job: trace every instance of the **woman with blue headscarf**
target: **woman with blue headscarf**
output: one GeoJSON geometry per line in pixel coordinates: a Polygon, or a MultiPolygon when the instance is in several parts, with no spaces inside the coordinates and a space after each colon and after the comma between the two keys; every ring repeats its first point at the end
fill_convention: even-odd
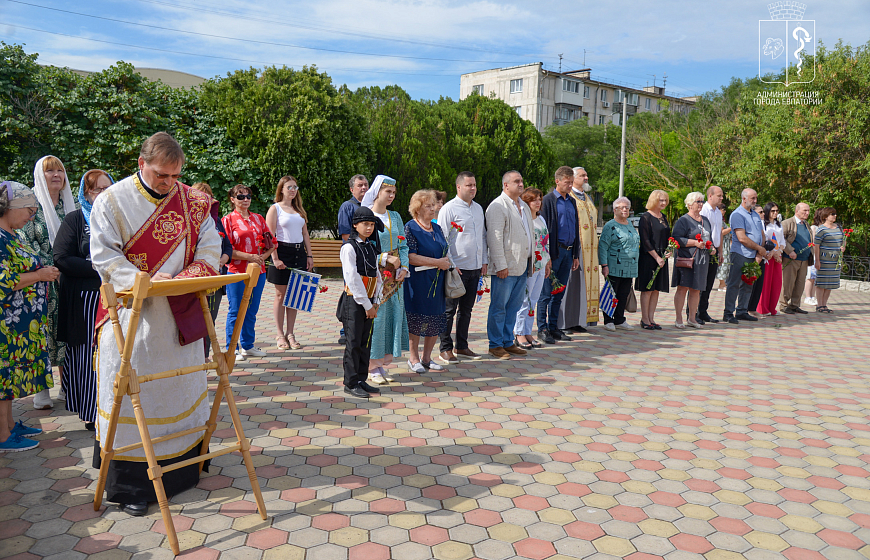
{"type": "Polygon", "coordinates": [[[58,230],[53,247],[54,264],[60,271],[59,299],[65,303],[59,307],[57,339],[66,343],[62,387],[66,395],[67,410],[77,413],[87,429],[93,431],[96,419],[97,397],[96,381],[92,363],[93,351],[94,323],[98,305],[101,280],[98,274],[93,268],[90,257],[90,215],[94,200],[114,183],[107,172],[93,168],[82,177],[78,194],[79,209],[66,214],[58,230]]]}

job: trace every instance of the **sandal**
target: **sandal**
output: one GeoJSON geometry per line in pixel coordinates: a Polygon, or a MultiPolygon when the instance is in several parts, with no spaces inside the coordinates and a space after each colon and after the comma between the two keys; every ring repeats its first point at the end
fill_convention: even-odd
{"type": "Polygon", "coordinates": [[[304,346],[302,345],[296,341],[295,336],[292,332],[286,336],[290,348],[296,350],[296,349],[300,349],[304,346]]]}
{"type": "Polygon", "coordinates": [[[647,324],[642,321],[641,320],[640,324],[643,329],[648,330],[655,330],[655,327],[653,323],[647,324]]]}
{"type": "Polygon", "coordinates": [[[515,344],[519,347],[525,350],[527,350],[532,349],[532,345],[528,343],[521,343],[518,338],[519,337],[515,336],[515,344]]]}
{"type": "Polygon", "coordinates": [[[542,348],[543,344],[539,341],[538,340],[533,338],[530,343],[533,349],[534,348],[542,348]]]}
{"type": "Polygon", "coordinates": [[[662,330],[662,328],[659,324],[655,322],[651,322],[650,325],[656,330],[662,330]]]}
{"type": "Polygon", "coordinates": [[[277,348],[281,350],[286,350],[291,348],[290,344],[288,341],[286,336],[276,336],[276,344],[277,348]]]}
{"type": "Polygon", "coordinates": [[[831,314],[834,312],[831,310],[826,306],[818,306],[816,309],[817,312],[819,312],[831,314]]]}

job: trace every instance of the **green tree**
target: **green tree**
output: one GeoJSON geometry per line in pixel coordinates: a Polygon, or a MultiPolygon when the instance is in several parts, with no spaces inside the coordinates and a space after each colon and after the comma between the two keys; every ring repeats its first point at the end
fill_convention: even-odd
{"type": "Polygon", "coordinates": [[[209,81],[202,86],[199,103],[214,116],[214,121],[225,129],[243,157],[249,158],[262,175],[257,184],[250,185],[261,203],[272,200],[278,179],[287,174],[297,177],[308,212],[310,229],[325,228],[336,229],[337,208],[347,197],[347,181],[354,174],[368,171],[372,153],[371,144],[366,132],[364,119],[343,100],[327,75],[317,71],[315,67],[305,67],[299,71],[288,68],[269,67],[262,71],[257,69],[239,70],[222,79],[209,81]]]}
{"type": "MultiPolygon", "coordinates": [[[[564,125],[546,127],[543,137],[555,155],[557,165],[580,166],[586,170],[591,184],[601,196],[603,200],[613,200],[618,196],[619,174],[619,161],[621,149],[621,127],[612,124],[589,126],[585,119],[579,119],[564,125]]],[[[625,183],[625,193],[634,199],[639,194],[634,191],[634,184],[630,180],[625,183]]],[[[627,120],[628,127],[632,125],[636,117],[627,120]]]]}
{"type": "Polygon", "coordinates": [[[804,67],[815,67],[815,78],[810,84],[770,85],[768,92],[791,97],[767,97],[779,102],[761,103],[757,92],[748,91],[740,96],[735,117],[721,122],[717,128],[715,152],[718,173],[727,184],[757,189],[761,201],[773,200],[790,215],[797,202],[806,201],[814,208],[831,206],[837,209],[839,222],[856,230],[848,245],[849,251],[867,256],[870,233],[870,215],[865,207],[870,195],[870,155],[867,140],[870,135],[870,42],[856,49],[839,42],[832,51],[820,44],[815,58],[805,58],[804,67]]]}

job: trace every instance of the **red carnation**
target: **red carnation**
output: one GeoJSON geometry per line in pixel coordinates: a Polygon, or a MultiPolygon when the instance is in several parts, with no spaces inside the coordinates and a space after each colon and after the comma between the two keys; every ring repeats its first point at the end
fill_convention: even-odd
{"type": "Polygon", "coordinates": [[[482,296],[484,293],[484,291],[482,290],[478,290],[477,293],[478,296],[482,296]]]}
{"type": "Polygon", "coordinates": [[[696,234],[695,239],[700,242],[701,240],[702,242],[702,235],[700,234],[696,234]]]}
{"type": "Polygon", "coordinates": [[[399,235],[398,238],[399,241],[405,241],[406,239],[406,237],[401,235],[399,235]]]}
{"type": "Polygon", "coordinates": [[[491,290],[489,288],[485,288],[484,291],[486,293],[490,293],[491,290]]]}
{"type": "Polygon", "coordinates": [[[392,278],[393,276],[392,272],[391,272],[388,270],[384,270],[383,272],[383,276],[387,278],[392,278]]]}
{"type": "Polygon", "coordinates": [[[705,244],[706,248],[709,249],[712,247],[712,242],[708,240],[705,244]]]}
{"type": "Polygon", "coordinates": [[[326,292],[328,290],[328,286],[320,286],[319,289],[320,293],[326,292]]]}
{"type": "Polygon", "coordinates": [[[530,317],[534,317],[534,313],[535,314],[534,310],[530,309],[528,313],[529,318],[530,317]]]}
{"type": "Polygon", "coordinates": [[[456,222],[451,222],[451,226],[459,232],[463,232],[463,229],[461,225],[460,225],[456,222]]]}

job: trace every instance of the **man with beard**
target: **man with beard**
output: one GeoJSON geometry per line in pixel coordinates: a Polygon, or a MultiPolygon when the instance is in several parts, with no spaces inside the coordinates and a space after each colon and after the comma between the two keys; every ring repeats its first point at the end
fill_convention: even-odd
{"type": "MultiPolygon", "coordinates": [[[[588,175],[584,168],[575,166],[573,184],[570,195],[575,200],[578,216],[578,241],[580,245],[580,266],[570,274],[560,313],[557,332],[562,336],[561,340],[571,340],[564,334],[563,329],[569,329],[576,333],[588,332],[584,327],[597,325],[599,309],[599,275],[598,258],[597,211],[590,195],[591,187],[588,181],[588,175]]],[[[557,333],[551,333],[555,339],[557,333]]]]}

